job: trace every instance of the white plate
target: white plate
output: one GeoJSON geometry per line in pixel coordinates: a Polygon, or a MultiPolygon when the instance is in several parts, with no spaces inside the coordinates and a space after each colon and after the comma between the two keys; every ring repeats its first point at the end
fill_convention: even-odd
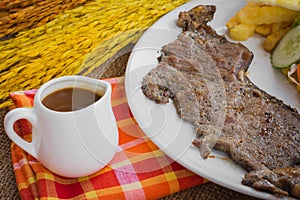
{"type": "MultiPolygon", "coordinates": [[[[181,29],[176,26],[176,21],[180,11],[186,11],[197,5],[214,4],[217,8],[213,21],[209,24],[220,34],[226,34],[227,30],[225,24],[235,13],[246,4],[241,0],[231,0],[229,4],[227,0],[199,0],[189,2],[177,8],[164,16],[145,32],[136,45],[132,52],[127,65],[125,80],[126,93],[131,110],[135,118],[147,136],[161,149],[174,160],[175,160],[190,170],[203,177],[211,181],[223,186],[242,193],[264,199],[279,199],[271,194],[258,191],[250,187],[245,186],[241,184],[241,180],[245,172],[241,167],[236,164],[224,153],[214,150],[211,153],[215,158],[202,159],[198,150],[191,143],[195,136],[193,126],[181,120],[177,115],[173,104],[159,105],[145,97],[141,89],[142,78],[153,68],[157,66],[157,58],[160,54],[160,50],[162,46],[175,40],[177,36],[181,33],[181,29]]],[[[254,53],[254,58],[249,69],[249,77],[257,86],[280,99],[299,110],[300,106],[299,94],[296,90],[294,86],[287,82],[286,77],[281,74],[277,69],[272,68],[269,58],[269,54],[262,49],[263,37],[255,36],[242,43],[246,46],[254,53]]]]}

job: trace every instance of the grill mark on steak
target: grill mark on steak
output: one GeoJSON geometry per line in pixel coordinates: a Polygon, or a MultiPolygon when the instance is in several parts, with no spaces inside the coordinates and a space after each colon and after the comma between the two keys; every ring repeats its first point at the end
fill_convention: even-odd
{"type": "MultiPolygon", "coordinates": [[[[145,95],[157,103],[168,103],[171,97],[180,118],[193,124],[198,136],[192,143],[199,148],[202,157],[206,158],[212,148],[223,151],[229,154],[231,158],[249,172],[254,171],[267,170],[272,171],[276,169],[294,167],[300,160],[300,119],[297,111],[274,97],[261,90],[252,83],[245,74],[253,58],[253,54],[242,44],[229,42],[224,36],[220,36],[206,23],[213,18],[215,6],[198,6],[187,12],[181,12],[177,23],[183,30],[176,40],[162,47],[162,54],[158,66],[150,71],[143,79],[142,90],[145,95]]],[[[263,187],[255,187],[282,195],[288,194],[277,190],[269,190],[263,187]]],[[[288,192],[284,187],[279,189],[288,192]]]]}

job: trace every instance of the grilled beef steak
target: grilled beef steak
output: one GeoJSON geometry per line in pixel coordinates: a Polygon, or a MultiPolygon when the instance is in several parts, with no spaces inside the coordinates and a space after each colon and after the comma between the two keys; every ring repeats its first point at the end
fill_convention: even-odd
{"type": "Polygon", "coordinates": [[[244,179],[242,181],[243,184],[248,185],[261,190],[269,191],[269,192],[283,195],[287,195],[290,194],[296,197],[300,197],[300,168],[277,168],[279,169],[270,170],[266,170],[252,171],[246,174],[244,179]]]}
{"type": "MultiPolygon", "coordinates": [[[[162,47],[162,55],[159,59],[159,64],[144,77],[142,85],[142,90],[145,95],[157,103],[168,103],[172,99],[180,118],[193,124],[198,135],[193,144],[199,148],[201,155],[205,158],[209,155],[211,148],[227,152],[231,158],[249,172],[253,170],[273,170],[279,168],[294,167],[300,160],[300,118],[296,110],[286,105],[281,101],[261,90],[248,79],[246,72],[254,55],[242,44],[229,42],[224,36],[220,36],[206,23],[213,18],[215,6],[198,6],[187,12],[180,13],[177,25],[182,27],[183,31],[176,40],[162,47]]],[[[279,190],[267,190],[281,195],[286,194],[280,190],[288,192],[284,187],[279,190]]],[[[277,184],[275,188],[281,188],[277,184]]],[[[255,187],[262,189],[264,187],[255,187]]]]}

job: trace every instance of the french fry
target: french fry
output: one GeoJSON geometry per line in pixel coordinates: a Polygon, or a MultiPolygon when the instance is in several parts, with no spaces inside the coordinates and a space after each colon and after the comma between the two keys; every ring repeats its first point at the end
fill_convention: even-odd
{"type": "Polygon", "coordinates": [[[271,31],[270,35],[271,34],[275,33],[281,30],[281,29],[285,29],[288,28],[289,30],[292,24],[292,21],[290,22],[274,23],[272,25],[271,31]]]}
{"type": "Polygon", "coordinates": [[[255,31],[258,35],[259,34],[263,36],[267,36],[271,33],[272,27],[272,25],[268,24],[260,24],[262,25],[258,25],[255,27],[255,31]]]}
{"type": "Polygon", "coordinates": [[[229,34],[232,39],[241,41],[246,40],[250,37],[255,33],[255,25],[249,24],[239,24],[230,29],[230,30],[229,34]]]}
{"type": "Polygon", "coordinates": [[[256,24],[254,25],[269,24],[276,23],[293,21],[296,17],[300,15],[300,12],[290,10],[285,8],[272,6],[254,6],[248,7],[247,6],[242,9],[242,12],[238,12],[238,19],[241,24],[256,24]]]}
{"type": "Polygon", "coordinates": [[[278,42],[286,32],[290,29],[294,19],[300,16],[300,11],[291,10],[283,7],[266,5],[262,4],[263,3],[248,2],[245,6],[232,17],[226,24],[226,25],[229,30],[229,34],[232,39],[241,41],[246,40],[250,37],[255,33],[267,38],[266,39],[263,46],[266,51],[271,52],[278,42]]]}
{"type": "Polygon", "coordinates": [[[287,33],[290,28],[284,28],[286,29],[281,29],[276,32],[274,32],[266,37],[266,39],[264,43],[263,42],[263,47],[265,51],[270,52],[271,52],[276,45],[283,36],[287,33]]]}
{"type": "Polygon", "coordinates": [[[239,23],[238,19],[237,15],[233,16],[226,24],[227,28],[230,29],[234,28],[236,25],[240,24],[240,21],[239,23]]]}
{"type": "Polygon", "coordinates": [[[299,0],[251,0],[251,3],[258,3],[268,5],[274,6],[278,6],[286,8],[292,10],[300,11],[300,9],[299,0]]]}

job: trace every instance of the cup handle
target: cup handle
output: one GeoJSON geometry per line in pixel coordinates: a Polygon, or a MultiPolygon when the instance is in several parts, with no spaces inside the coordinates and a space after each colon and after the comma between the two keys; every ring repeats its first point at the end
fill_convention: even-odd
{"type": "Polygon", "coordinates": [[[36,126],[37,122],[37,118],[35,112],[30,108],[17,108],[12,110],[7,113],[4,119],[4,127],[6,132],[10,139],[27,152],[36,158],[37,158],[37,152],[35,148],[34,147],[34,141],[30,142],[32,143],[26,141],[18,135],[15,131],[13,127],[15,122],[20,119],[26,119],[31,123],[33,127],[36,126]]]}

